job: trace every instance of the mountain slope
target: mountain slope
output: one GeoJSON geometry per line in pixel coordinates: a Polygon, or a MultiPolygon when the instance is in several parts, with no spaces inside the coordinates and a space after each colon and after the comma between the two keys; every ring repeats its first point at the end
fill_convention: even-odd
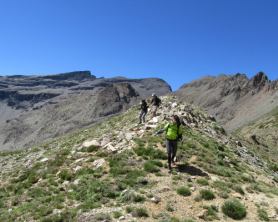
{"type": "Polygon", "coordinates": [[[150,119],[146,125],[137,125],[139,111],[134,107],[127,112],[91,128],[74,133],[61,139],[55,140],[37,147],[19,151],[0,153],[1,170],[0,181],[0,221],[82,221],[113,221],[124,220],[131,221],[135,219],[139,221],[210,221],[215,220],[231,222],[240,219],[244,221],[257,221],[261,218],[269,219],[276,219],[278,190],[278,174],[270,169],[271,162],[250,151],[252,145],[243,141],[238,141],[230,134],[225,132],[213,118],[197,107],[171,97],[161,97],[162,105],[158,111],[158,118],[150,119]],[[167,173],[167,156],[165,152],[165,136],[161,135],[154,138],[150,136],[171,120],[175,114],[179,115],[182,121],[183,136],[186,140],[185,144],[178,144],[177,160],[172,173],[167,173]]]}
{"type": "Polygon", "coordinates": [[[274,162],[278,163],[278,150],[277,146],[278,140],[278,107],[270,112],[248,123],[234,131],[233,134],[240,136],[242,140],[246,140],[248,143],[252,144],[253,149],[257,152],[274,162]]]}
{"type": "Polygon", "coordinates": [[[228,131],[232,131],[245,124],[271,111],[277,106],[278,98],[278,80],[271,82],[264,73],[260,72],[249,80],[244,74],[239,74],[228,76],[223,74],[217,77],[207,76],[204,77],[183,85],[180,89],[170,94],[179,96],[189,103],[192,103],[206,110],[209,114],[214,115],[219,123],[228,131]]]}
{"type": "Polygon", "coordinates": [[[133,104],[138,96],[146,96],[151,97],[153,91],[160,95],[171,92],[171,88],[166,82],[161,79],[156,78],[140,79],[130,79],[122,77],[108,78],[110,79],[100,78],[98,79],[88,71],[81,71],[68,73],[42,76],[0,76],[0,150],[12,150],[25,148],[49,138],[55,138],[83,127],[99,123],[107,119],[109,115],[114,115],[123,111],[127,108],[127,104],[133,104]],[[106,104],[102,105],[103,100],[106,104]],[[120,85],[114,85],[120,83],[120,85]]]}
{"type": "Polygon", "coordinates": [[[81,128],[94,125],[126,110],[135,103],[138,103],[139,95],[130,84],[126,82],[114,84],[107,87],[91,93],[84,93],[78,96],[74,96],[57,104],[52,104],[37,110],[32,110],[23,114],[19,117],[13,119],[6,122],[6,124],[1,126],[0,131],[0,144],[2,144],[0,150],[11,150],[27,148],[37,143],[62,136],[81,128]]]}

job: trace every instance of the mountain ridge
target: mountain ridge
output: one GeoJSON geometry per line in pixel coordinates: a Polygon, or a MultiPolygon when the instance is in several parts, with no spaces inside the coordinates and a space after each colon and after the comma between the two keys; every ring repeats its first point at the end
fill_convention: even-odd
{"type": "Polygon", "coordinates": [[[247,78],[245,74],[239,74],[227,76],[223,74],[217,77],[209,76],[205,76],[201,78],[185,84],[178,90],[168,94],[171,95],[176,95],[184,99],[188,102],[192,103],[205,109],[209,114],[214,115],[227,131],[232,131],[250,121],[269,112],[276,107],[275,102],[278,102],[278,89],[277,80],[271,82],[263,72],[260,72],[250,79],[247,78]]]}

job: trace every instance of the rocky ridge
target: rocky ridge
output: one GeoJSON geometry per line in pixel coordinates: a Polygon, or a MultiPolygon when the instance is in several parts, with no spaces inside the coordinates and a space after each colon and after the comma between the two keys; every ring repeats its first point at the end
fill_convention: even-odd
{"type": "Polygon", "coordinates": [[[1,163],[0,189],[2,193],[0,201],[0,219],[4,221],[8,218],[15,221],[62,220],[68,221],[74,217],[79,221],[133,221],[136,216],[139,221],[187,221],[197,221],[202,221],[218,219],[222,221],[234,221],[223,213],[223,206],[227,200],[238,199],[242,202],[247,214],[241,221],[257,221],[260,217],[259,210],[265,210],[268,219],[277,219],[278,174],[269,167],[272,163],[256,155],[248,143],[236,140],[234,136],[228,133],[216,122],[214,117],[207,114],[197,107],[172,97],[161,97],[162,103],[156,118],[147,117],[148,123],[137,125],[139,111],[136,106],[119,116],[115,117],[92,128],[86,129],[59,140],[55,140],[45,145],[21,151],[7,152],[1,153],[1,163]],[[167,161],[165,157],[165,140],[164,135],[153,139],[151,135],[171,120],[174,115],[179,115],[182,123],[183,136],[186,140],[186,145],[179,144],[176,162],[172,175],[167,173],[167,161]],[[208,190],[214,194],[208,201],[202,194],[208,190]],[[186,190],[188,195],[181,195],[180,189],[186,190]]]}
{"type": "Polygon", "coordinates": [[[278,80],[271,82],[263,72],[259,72],[259,73],[250,79],[249,79],[243,74],[239,74],[227,76],[223,74],[216,77],[210,76],[206,76],[183,85],[180,89],[170,94],[171,95],[176,95],[188,102],[196,105],[202,108],[211,115],[214,115],[218,122],[228,131],[232,131],[249,122],[269,112],[277,107],[278,97],[278,80]]]}

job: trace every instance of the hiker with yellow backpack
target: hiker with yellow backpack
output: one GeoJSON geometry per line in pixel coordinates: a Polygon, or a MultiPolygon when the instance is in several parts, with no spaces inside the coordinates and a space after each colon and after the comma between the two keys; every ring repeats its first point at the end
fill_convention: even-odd
{"type": "Polygon", "coordinates": [[[168,159],[168,164],[169,174],[172,170],[171,165],[171,161],[174,165],[175,164],[174,159],[176,155],[177,149],[177,143],[179,139],[183,142],[184,142],[184,139],[182,137],[182,130],[180,126],[180,120],[178,116],[176,114],[173,118],[173,123],[169,123],[162,129],[155,133],[155,134],[151,136],[154,137],[166,131],[166,144],[168,159]],[[171,155],[172,152],[172,157],[171,155]]]}

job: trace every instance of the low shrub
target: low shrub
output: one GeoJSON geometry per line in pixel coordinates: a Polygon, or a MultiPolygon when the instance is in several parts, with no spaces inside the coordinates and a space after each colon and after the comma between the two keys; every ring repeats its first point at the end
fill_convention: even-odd
{"type": "Polygon", "coordinates": [[[87,152],[90,152],[97,151],[98,147],[99,146],[92,145],[87,148],[87,152]]]}
{"type": "Polygon", "coordinates": [[[150,161],[146,161],[144,165],[144,169],[145,171],[153,173],[154,172],[158,172],[160,170],[158,166],[157,166],[151,162],[150,161]]]}
{"type": "Polygon", "coordinates": [[[148,214],[146,209],[144,208],[136,208],[132,210],[132,216],[135,217],[148,217],[148,214]]]}
{"type": "Polygon", "coordinates": [[[209,181],[205,179],[197,179],[197,183],[204,186],[209,185],[209,181]]]}
{"type": "Polygon", "coordinates": [[[122,216],[122,213],[117,211],[113,212],[113,214],[114,218],[118,218],[122,216]]]}
{"type": "Polygon", "coordinates": [[[236,199],[231,199],[233,200],[229,200],[225,201],[221,208],[223,213],[229,217],[230,217],[237,220],[242,219],[246,216],[246,211],[244,206],[240,201],[236,199]]]}
{"type": "Polygon", "coordinates": [[[203,189],[205,190],[201,190],[200,193],[201,197],[206,200],[211,200],[215,198],[215,195],[213,191],[211,190],[203,189]]]}
{"type": "Polygon", "coordinates": [[[180,195],[185,196],[190,196],[191,194],[191,192],[189,188],[187,187],[181,187],[177,189],[177,193],[180,195]]]}

